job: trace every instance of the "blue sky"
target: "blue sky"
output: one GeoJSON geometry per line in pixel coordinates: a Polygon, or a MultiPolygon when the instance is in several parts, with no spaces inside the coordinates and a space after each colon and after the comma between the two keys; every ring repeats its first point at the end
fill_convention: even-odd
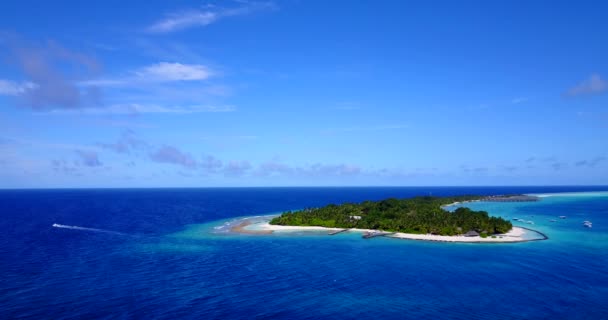
{"type": "Polygon", "coordinates": [[[0,11],[0,188],[58,187],[151,187],[389,185],[561,185],[604,184],[608,181],[608,45],[608,5],[604,2],[516,1],[291,1],[95,1],[1,1],[0,11]]]}

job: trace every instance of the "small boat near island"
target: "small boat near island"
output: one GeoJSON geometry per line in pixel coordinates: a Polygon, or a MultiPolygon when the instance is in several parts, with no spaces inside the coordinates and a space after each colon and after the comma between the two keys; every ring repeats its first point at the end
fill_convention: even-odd
{"type": "Polygon", "coordinates": [[[586,220],[586,221],[583,222],[583,226],[588,228],[592,228],[592,222],[586,220]]]}

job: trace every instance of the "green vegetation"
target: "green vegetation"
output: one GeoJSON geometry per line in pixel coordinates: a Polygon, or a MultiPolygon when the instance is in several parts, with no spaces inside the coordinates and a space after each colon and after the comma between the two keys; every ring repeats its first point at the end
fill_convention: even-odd
{"type": "Polygon", "coordinates": [[[475,200],[485,198],[478,196],[460,196],[456,197],[419,197],[407,199],[388,199],[380,201],[366,201],[358,204],[348,203],[340,205],[331,204],[324,207],[284,213],[280,216],[272,219],[270,223],[276,225],[305,226],[312,226],[371,229],[418,234],[459,235],[471,230],[477,231],[483,236],[508,232],[512,227],[511,222],[497,217],[490,217],[486,211],[474,211],[468,208],[459,208],[452,212],[445,211],[442,206],[456,202],[475,200]]]}

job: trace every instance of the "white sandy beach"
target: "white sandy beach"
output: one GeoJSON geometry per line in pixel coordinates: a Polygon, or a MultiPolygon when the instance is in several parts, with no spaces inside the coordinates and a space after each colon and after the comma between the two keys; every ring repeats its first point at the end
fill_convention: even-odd
{"type": "Polygon", "coordinates": [[[495,238],[490,237],[483,238],[478,236],[474,237],[456,236],[445,236],[426,234],[417,234],[397,233],[388,237],[407,239],[418,240],[434,241],[449,242],[516,242],[527,241],[530,239],[525,239],[524,236],[528,230],[518,227],[513,227],[510,231],[504,234],[499,235],[495,235],[495,238]]]}
{"type": "MultiPolygon", "coordinates": [[[[416,240],[447,242],[465,242],[472,243],[485,242],[490,243],[517,242],[528,241],[532,239],[526,237],[527,233],[534,233],[534,231],[528,230],[518,227],[513,227],[508,233],[497,235],[494,238],[490,237],[483,238],[479,236],[470,237],[460,236],[444,236],[428,234],[418,234],[396,233],[386,237],[405,239],[416,240]]],[[[289,226],[271,225],[267,222],[261,222],[244,226],[241,228],[252,233],[285,232],[312,231],[325,231],[329,232],[334,231],[341,230],[341,228],[329,228],[314,226],[289,226]]],[[[347,232],[357,232],[361,233],[375,231],[377,230],[359,229],[351,229],[347,232]]]]}
{"type": "Polygon", "coordinates": [[[459,201],[448,204],[441,206],[441,208],[445,210],[446,208],[454,206],[459,206],[463,205],[467,203],[480,202],[480,200],[467,200],[469,201],[465,201],[459,202],[459,201]]]}

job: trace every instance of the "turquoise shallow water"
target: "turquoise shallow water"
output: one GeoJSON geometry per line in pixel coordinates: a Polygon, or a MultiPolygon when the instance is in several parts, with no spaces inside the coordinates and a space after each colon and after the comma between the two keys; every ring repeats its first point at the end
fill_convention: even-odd
{"type": "Polygon", "coordinates": [[[550,240],[512,244],[441,243],[378,238],[364,241],[358,234],[344,234],[330,237],[322,233],[308,233],[259,236],[218,233],[214,228],[242,217],[331,203],[423,195],[523,193],[548,193],[558,191],[587,191],[599,188],[562,187],[517,188],[272,188],[248,189],[88,190],[2,191],[0,197],[3,232],[0,236],[0,308],[4,318],[160,318],[164,319],[261,318],[301,319],[378,317],[385,319],[423,318],[460,319],[605,319],[608,312],[608,194],[550,196],[537,203],[472,203],[467,206],[510,218],[517,217],[533,221],[535,225],[521,224],[546,233],[550,240]],[[118,232],[114,233],[50,227],[54,223],[118,232]],[[583,228],[582,220],[593,221],[593,229],[583,228]],[[567,219],[556,219],[563,214],[567,219]]]}
{"type": "Polygon", "coordinates": [[[489,211],[492,215],[501,216],[509,219],[518,218],[534,222],[534,225],[511,220],[514,225],[530,228],[540,231],[548,235],[552,241],[548,243],[553,246],[567,247],[571,246],[578,249],[588,248],[592,249],[605,250],[608,243],[608,192],[596,192],[592,193],[555,194],[541,198],[543,201],[535,202],[511,203],[496,203],[482,202],[466,204],[472,209],[489,211]],[[594,224],[591,229],[583,227],[583,221],[590,221],[594,224]],[[559,216],[566,216],[566,219],[560,219],[559,216]]]}

